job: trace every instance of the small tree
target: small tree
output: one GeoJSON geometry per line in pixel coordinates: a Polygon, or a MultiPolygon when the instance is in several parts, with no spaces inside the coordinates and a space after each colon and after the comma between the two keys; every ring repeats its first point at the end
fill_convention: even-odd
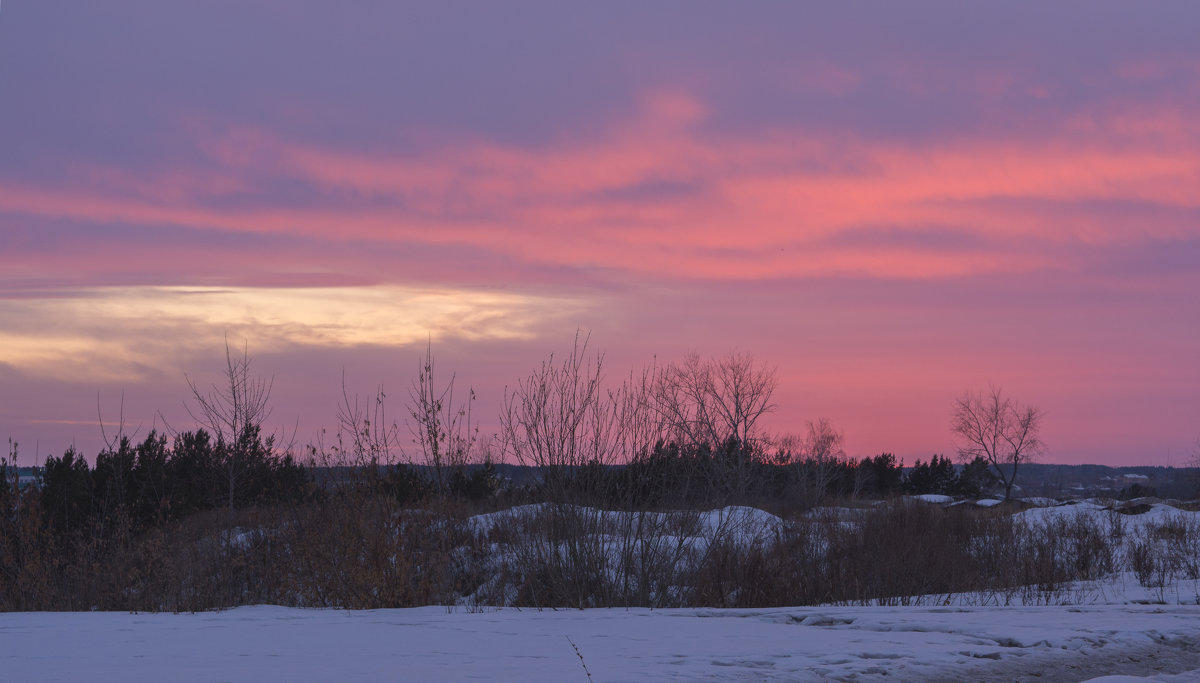
{"type": "Polygon", "coordinates": [[[408,412],[413,440],[420,448],[426,465],[433,471],[435,485],[439,494],[445,494],[452,476],[445,471],[459,473],[472,458],[478,439],[478,426],[472,419],[472,405],[475,399],[475,391],[469,387],[466,400],[456,400],[454,393],[456,376],[452,373],[443,387],[435,379],[435,363],[430,343],[420,363],[417,378],[413,381],[409,394],[408,412]]]}
{"type": "Polygon", "coordinates": [[[274,435],[261,438],[261,425],[270,416],[269,401],[273,381],[252,375],[248,354],[244,347],[241,357],[234,354],[226,340],[226,365],[223,385],[212,385],[209,391],[202,390],[192,378],[185,376],[198,409],[195,413],[188,407],[189,414],[213,433],[216,437],[220,465],[227,495],[228,508],[232,510],[239,492],[245,490],[252,479],[261,472],[263,463],[271,457],[274,449],[274,435]]]}
{"type": "Polygon", "coordinates": [[[1013,485],[1021,465],[1031,460],[1045,449],[1040,434],[1043,413],[1035,407],[1021,405],[1003,394],[1001,387],[991,386],[987,392],[967,392],[956,399],[951,425],[952,431],[959,441],[958,452],[964,463],[981,457],[988,462],[1004,487],[1006,500],[1010,499],[1013,485]]]}

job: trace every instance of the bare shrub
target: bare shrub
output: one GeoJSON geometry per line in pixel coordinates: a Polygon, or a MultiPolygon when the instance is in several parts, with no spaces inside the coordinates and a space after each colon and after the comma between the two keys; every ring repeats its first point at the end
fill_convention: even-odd
{"type": "Polygon", "coordinates": [[[332,445],[331,452],[316,448],[311,449],[321,456],[326,467],[338,465],[351,465],[361,467],[394,465],[401,450],[398,426],[388,415],[387,396],[382,385],[378,386],[374,395],[364,399],[349,393],[343,375],[342,388],[342,401],[338,406],[336,443],[332,445]]]}
{"type": "Polygon", "coordinates": [[[1165,524],[1170,527],[1170,532],[1165,539],[1174,564],[1182,577],[1191,580],[1200,579],[1200,523],[1180,513],[1171,517],[1165,524]]]}
{"type": "Polygon", "coordinates": [[[1108,509],[1104,516],[1105,526],[1107,534],[1110,540],[1114,542],[1121,542],[1126,538],[1127,530],[1126,516],[1115,510],[1108,509]]]}
{"type": "Polygon", "coordinates": [[[48,609],[55,604],[56,588],[54,578],[60,569],[63,557],[58,551],[59,543],[53,532],[50,521],[44,513],[41,499],[37,490],[21,490],[18,476],[16,444],[10,441],[8,457],[0,460],[0,611],[24,611],[48,609]]]}
{"type": "Polygon", "coordinates": [[[1140,585],[1156,590],[1160,601],[1164,599],[1167,586],[1176,578],[1200,579],[1200,524],[1182,514],[1175,514],[1157,522],[1152,522],[1142,527],[1139,534],[1128,542],[1126,559],[1129,569],[1133,571],[1140,585]]]}
{"type": "Polygon", "coordinates": [[[1136,540],[1129,544],[1127,555],[1130,569],[1134,572],[1140,584],[1144,587],[1163,586],[1163,581],[1156,581],[1156,573],[1159,563],[1159,557],[1152,543],[1142,540],[1136,540]]]}
{"type": "Polygon", "coordinates": [[[1070,580],[1087,580],[1098,579],[1115,571],[1117,564],[1116,552],[1111,540],[1111,536],[1090,517],[1082,514],[1069,517],[1060,517],[1048,522],[1045,533],[1063,544],[1063,558],[1070,580]]]}
{"type": "Polygon", "coordinates": [[[829,573],[830,530],[843,524],[834,515],[823,514],[816,516],[808,516],[758,529],[742,528],[712,535],[694,568],[685,575],[690,606],[727,607],[761,607],[771,605],[792,605],[813,604],[836,601],[838,578],[829,573]]]}
{"type": "Polygon", "coordinates": [[[511,587],[513,594],[500,596],[509,604],[520,606],[545,607],[567,606],[580,608],[614,605],[615,586],[610,573],[607,535],[601,525],[602,517],[590,510],[571,505],[547,505],[513,515],[504,515],[492,537],[507,539],[503,551],[505,558],[500,567],[501,578],[496,588],[511,587]]]}
{"type": "Polygon", "coordinates": [[[619,393],[603,388],[603,355],[588,356],[588,336],[577,335],[572,350],[559,364],[552,356],[513,389],[506,390],[500,419],[502,451],[519,463],[536,467],[541,471],[547,491],[555,502],[563,502],[567,475],[587,465],[601,466],[611,464],[622,454],[619,448],[623,443],[619,433],[623,425],[618,409],[621,405],[619,393]]]}
{"type": "Polygon", "coordinates": [[[346,492],[318,514],[305,517],[303,532],[292,536],[294,562],[305,569],[296,578],[294,586],[308,604],[356,609],[418,606],[453,601],[455,577],[447,548],[455,543],[456,527],[445,520],[421,511],[402,510],[391,499],[346,492]]]}
{"type": "Polygon", "coordinates": [[[408,410],[413,441],[419,447],[425,463],[433,472],[434,484],[437,492],[444,495],[447,491],[450,477],[448,470],[458,472],[473,459],[474,451],[479,439],[478,427],[472,420],[472,407],[475,400],[475,391],[469,387],[465,399],[455,397],[455,385],[456,375],[452,373],[444,385],[438,382],[431,346],[427,346],[425,354],[420,363],[417,377],[410,388],[408,410]]]}
{"type": "Polygon", "coordinates": [[[862,513],[856,526],[841,525],[830,529],[832,536],[827,560],[830,574],[846,577],[837,597],[838,601],[855,603],[910,604],[917,596],[961,591],[976,583],[978,572],[966,550],[965,540],[971,535],[974,517],[968,512],[911,502],[902,502],[883,508],[862,513]]]}
{"type": "MultiPolygon", "coordinates": [[[[54,546],[58,557],[41,556],[42,587],[28,573],[15,575],[34,591],[22,602],[13,588],[11,562],[5,566],[5,608],[199,610],[253,603],[349,608],[405,607],[428,604],[499,605],[542,607],[755,607],[828,603],[874,605],[941,604],[960,594],[980,604],[1060,604],[1077,600],[1071,582],[1102,576],[1112,564],[1115,550],[1103,525],[1081,516],[1032,522],[998,509],[949,508],[906,502],[859,509],[822,509],[785,522],[742,507],[703,512],[604,511],[570,504],[536,504],[471,519],[447,505],[435,511],[411,509],[367,486],[345,485],[325,499],[286,506],[209,511],[135,535],[122,534],[103,542],[82,535],[54,546]]],[[[1182,565],[1164,544],[1193,533],[1171,526],[1135,540],[1127,561],[1146,587],[1165,586],[1182,565]]]]}
{"type": "Polygon", "coordinates": [[[697,552],[696,542],[700,533],[698,512],[685,510],[657,514],[644,511],[638,511],[620,515],[617,532],[619,541],[619,593],[621,602],[627,606],[673,607],[682,606],[687,598],[682,589],[681,569],[691,565],[697,552]]]}

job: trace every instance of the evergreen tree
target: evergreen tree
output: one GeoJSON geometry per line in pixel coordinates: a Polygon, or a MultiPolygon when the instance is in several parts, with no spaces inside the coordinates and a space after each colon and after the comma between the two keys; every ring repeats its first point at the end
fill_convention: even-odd
{"type": "Polygon", "coordinates": [[[954,466],[948,458],[940,455],[934,455],[928,463],[922,463],[919,459],[908,474],[906,485],[907,490],[914,495],[933,494],[952,495],[956,493],[958,478],[954,466]]]}

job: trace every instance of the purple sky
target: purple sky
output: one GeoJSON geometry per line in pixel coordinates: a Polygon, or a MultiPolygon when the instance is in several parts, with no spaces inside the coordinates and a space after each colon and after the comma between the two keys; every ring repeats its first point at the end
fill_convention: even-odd
{"type": "Polygon", "coordinates": [[[826,416],[843,431],[854,457],[892,451],[908,460],[953,451],[948,417],[954,396],[995,383],[1045,412],[1046,462],[1180,465],[1193,456],[1200,431],[1200,14],[1195,3],[790,3],[324,3],[269,1],[166,3],[156,0],[95,3],[9,1],[0,8],[0,437],[18,440],[25,465],[77,443],[90,457],[100,444],[97,410],[133,429],[187,424],[185,375],[210,380],[221,367],[223,337],[248,345],[257,369],[275,377],[274,422],[299,425],[302,443],[334,424],[343,370],[352,393],[389,387],[396,414],[429,336],[441,368],[476,388],[483,429],[493,428],[500,395],[550,352],[568,349],[576,328],[588,329],[616,378],[642,363],[740,349],[778,367],[781,382],[771,431],[802,431],[806,421],[826,416]]]}

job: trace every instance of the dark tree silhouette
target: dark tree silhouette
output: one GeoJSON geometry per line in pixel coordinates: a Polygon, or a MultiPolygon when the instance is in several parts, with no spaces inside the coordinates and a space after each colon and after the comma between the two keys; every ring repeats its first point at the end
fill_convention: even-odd
{"type": "Polygon", "coordinates": [[[952,431],[959,440],[958,453],[965,463],[981,457],[988,462],[1004,487],[1006,500],[1011,499],[1011,494],[1020,466],[1031,460],[1045,449],[1040,434],[1043,413],[1033,406],[1023,406],[1003,394],[1001,387],[993,386],[986,392],[968,392],[956,399],[951,425],[952,431]]]}

